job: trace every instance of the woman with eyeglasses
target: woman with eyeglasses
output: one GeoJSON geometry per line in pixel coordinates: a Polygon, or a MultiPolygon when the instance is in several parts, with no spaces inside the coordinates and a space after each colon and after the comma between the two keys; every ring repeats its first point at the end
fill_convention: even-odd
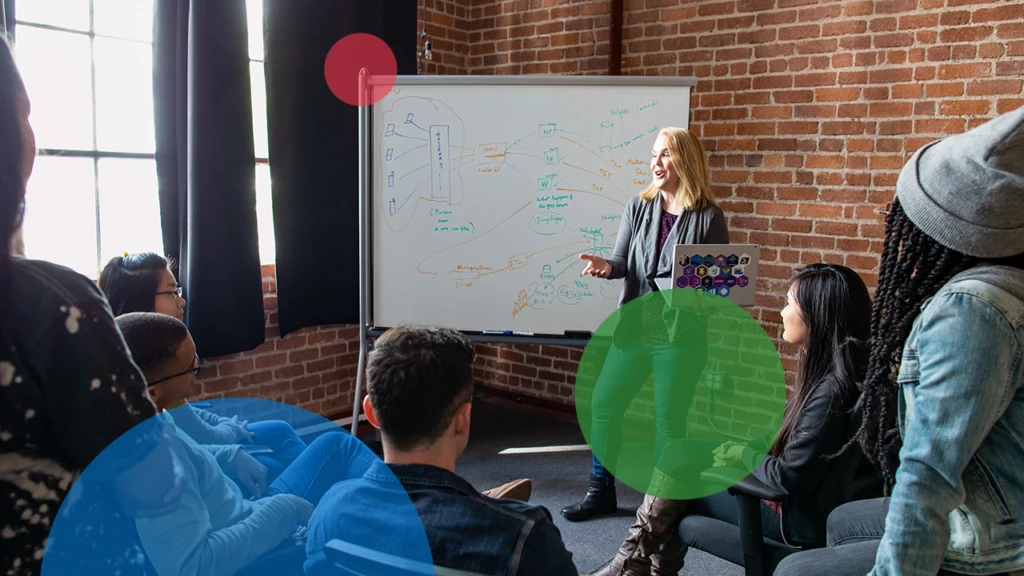
{"type": "MultiPolygon", "coordinates": [[[[184,322],[184,309],[186,304],[172,270],[171,262],[157,253],[126,254],[110,259],[100,275],[99,285],[107,297],[116,316],[136,312],[153,312],[166,315],[184,322]]],[[[236,417],[223,417],[194,406],[191,411],[180,410],[177,416],[177,425],[199,443],[219,445],[240,444],[255,452],[269,448],[272,453],[255,454],[256,459],[266,468],[266,482],[272,482],[307,447],[290,424],[280,420],[269,420],[258,422],[241,421],[236,417]]],[[[180,399],[183,404],[192,389],[190,385],[180,399]]]]}
{"type": "Polygon", "coordinates": [[[153,253],[130,254],[126,253],[110,260],[101,273],[99,281],[100,287],[106,295],[116,316],[133,312],[155,312],[174,317],[183,322],[186,300],[180,296],[182,292],[172,271],[170,262],[161,255],[153,253]]]}
{"type": "Polygon", "coordinates": [[[135,515],[178,504],[185,480],[160,428],[143,424],[157,412],[146,392],[143,375],[132,361],[106,300],[91,280],[58,264],[11,255],[17,250],[25,210],[27,185],[36,155],[34,134],[29,121],[30,101],[8,45],[0,37],[0,237],[8,248],[0,251],[0,509],[0,575],[41,574],[45,559],[51,567],[63,561],[64,573],[133,573],[135,553],[131,546],[119,547],[120,523],[108,515],[104,520],[91,523],[72,538],[52,538],[51,529],[59,513],[90,516],[94,508],[91,496],[112,486],[122,497],[120,510],[135,515]],[[114,467],[99,454],[132,430],[137,433],[126,460],[114,467]],[[79,476],[88,467],[101,482],[82,481],[79,476]],[[76,554],[75,545],[90,549],[87,558],[76,554]]]}

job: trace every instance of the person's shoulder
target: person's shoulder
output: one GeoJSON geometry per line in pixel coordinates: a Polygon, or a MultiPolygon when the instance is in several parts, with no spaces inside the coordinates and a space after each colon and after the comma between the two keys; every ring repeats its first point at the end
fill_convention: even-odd
{"type": "Polygon", "coordinates": [[[85,276],[67,267],[52,262],[17,257],[12,259],[12,285],[15,297],[26,296],[32,301],[56,299],[67,305],[76,305],[95,302],[97,298],[101,298],[101,294],[97,286],[85,276]]]}
{"type": "Polygon", "coordinates": [[[957,275],[950,279],[936,294],[935,300],[954,299],[958,296],[967,297],[963,301],[967,304],[972,303],[979,304],[983,302],[995,308],[1006,317],[1018,318],[1024,315],[1024,270],[1007,266],[979,266],[957,275]]]}
{"type": "Polygon", "coordinates": [[[631,197],[627,200],[626,207],[627,212],[633,213],[641,209],[645,205],[646,201],[638,194],[631,197]]]}
{"type": "Polygon", "coordinates": [[[522,520],[527,521],[553,523],[552,514],[543,506],[510,499],[495,499],[483,497],[485,502],[491,506],[499,507],[504,511],[510,514],[518,517],[522,520]]]}
{"type": "Polygon", "coordinates": [[[844,386],[834,375],[826,375],[819,383],[808,399],[807,406],[826,411],[831,414],[844,414],[850,412],[860,393],[856,386],[850,385],[844,386]]]}
{"type": "Polygon", "coordinates": [[[697,212],[709,218],[720,217],[724,217],[724,211],[716,204],[709,202],[707,202],[704,206],[698,209],[697,212]]]}

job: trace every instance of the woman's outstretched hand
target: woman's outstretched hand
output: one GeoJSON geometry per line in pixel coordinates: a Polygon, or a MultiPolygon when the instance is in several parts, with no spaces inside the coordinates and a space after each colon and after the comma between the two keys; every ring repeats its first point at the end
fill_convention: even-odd
{"type": "Polygon", "coordinates": [[[600,278],[607,278],[611,272],[611,265],[604,259],[598,256],[591,254],[581,254],[579,258],[588,262],[588,263],[581,275],[591,275],[600,278]]]}

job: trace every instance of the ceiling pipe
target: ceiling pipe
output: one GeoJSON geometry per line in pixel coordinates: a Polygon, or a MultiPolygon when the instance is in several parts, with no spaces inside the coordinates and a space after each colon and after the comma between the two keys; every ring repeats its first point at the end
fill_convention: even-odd
{"type": "Polygon", "coordinates": [[[623,13],[624,9],[623,4],[623,0],[611,0],[610,33],[610,47],[608,75],[613,76],[621,75],[622,59],[622,49],[623,13]]]}

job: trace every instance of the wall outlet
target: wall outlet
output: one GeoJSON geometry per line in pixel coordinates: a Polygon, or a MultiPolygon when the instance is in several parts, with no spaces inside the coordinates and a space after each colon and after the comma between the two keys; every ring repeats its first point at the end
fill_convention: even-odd
{"type": "Polygon", "coordinates": [[[726,375],[723,371],[709,370],[704,371],[704,384],[707,389],[715,391],[719,391],[724,388],[726,375]]]}

